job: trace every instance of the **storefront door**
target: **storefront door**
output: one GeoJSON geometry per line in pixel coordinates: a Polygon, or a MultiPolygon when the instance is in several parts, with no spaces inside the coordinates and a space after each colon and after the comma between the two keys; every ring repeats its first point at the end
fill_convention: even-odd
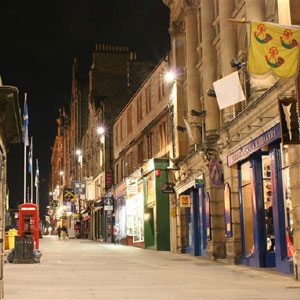
{"type": "Polygon", "coordinates": [[[287,255],[287,250],[285,216],[285,209],[283,192],[282,169],[280,147],[279,142],[264,149],[265,151],[259,151],[246,161],[240,164],[239,188],[240,198],[242,233],[242,238],[243,254],[242,263],[253,266],[260,267],[275,267],[281,272],[289,273],[290,265],[286,264],[283,258],[287,255]]]}

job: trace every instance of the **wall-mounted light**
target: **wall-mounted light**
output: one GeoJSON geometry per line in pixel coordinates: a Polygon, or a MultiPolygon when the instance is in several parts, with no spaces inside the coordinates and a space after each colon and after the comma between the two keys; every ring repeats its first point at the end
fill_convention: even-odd
{"type": "Polygon", "coordinates": [[[82,153],[83,152],[79,149],[77,149],[75,153],[76,153],[77,156],[80,156],[82,153]]]}
{"type": "Polygon", "coordinates": [[[179,131],[183,132],[187,129],[179,125],[175,128],[179,131]]]}
{"type": "Polygon", "coordinates": [[[62,176],[64,175],[64,172],[62,171],[61,170],[59,174],[62,176]]]}
{"type": "Polygon", "coordinates": [[[243,63],[238,60],[239,59],[233,58],[230,63],[233,68],[241,69],[242,68],[247,65],[246,64],[245,62],[243,63]]]}
{"type": "Polygon", "coordinates": [[[103,126],[99,126],[97,129],[97,134],[100,135],[104,134],[105,132],[105,130],[103,126]]]}
{"type": "Polygon", "coordinates": [[[192,109],[190,113],[191,113],[191,116],[199,116],[197,117],[201,116],[205,116],[206,112],[207,111],[203,111],[199,112],[192,109]]]}
{"type": "Polygon", "coordinates": [[[170,83],[174,81],[176,77],[174,72],[173,71],[169,71],[165,73],[164,78],[165,81],[170,83]]]}
{"type": "Polygon", "coordinates": [[[216,94],[214,89],[208,89],[206,92],[207,96],[211,97],[215,97],[216,99],[216,94]]]}

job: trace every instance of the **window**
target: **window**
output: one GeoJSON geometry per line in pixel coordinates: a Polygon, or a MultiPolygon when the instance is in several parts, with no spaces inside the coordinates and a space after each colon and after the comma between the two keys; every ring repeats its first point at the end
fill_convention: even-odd
{"type": "Polygon", "coordinates": [[[133,153],[131,150],[131,152],[127,154],[127,166],[128,174],[126,175],[131,175],[129,174],[133,173],[134,170],[133,165],[133,153]]]}
{"type": "Polygon", "coordinates": [[[138,164],[142,164],[144,159],[143,150],[143,142],[140,142],[138,145],[138,164]]]}
{"type": "Polygon", "coordinates": [[[150,85],[145,89],[146,103],[146,113],[148,114],[151,110],[151,89],[150,85]]]}
{"type": "Polygon", "coordinates": [[[120,163],[116,164],[115,175],[115,179],[117,184],[119,181],[119,164],[120,163]]]}
{"type": "Polygon", "coordinates": [[[167,122],[165,121],[159,126],[159,130],[160,146],[160,154],[162,155],[166,154],[167,146],[167,122]]]}
{"type": "Polygon", "coordinates": [[[152,133],[148,135],[147,138],[147,158],[149,159],[153,157],[153,135],[152,133]]]}
{"type": "Polygon", "coordinates": [[[125,176],[124,177],[125,173],[125,163],[123,158],[121,161],[121,179],[120,177],[121,181],[125,176]]]}
{"type": "Polygon", "coordinates": [[[142,117],[142,96],[140,96],[137,100],[137,122],[139,123],[142,119],[143,115],[142,117]]]}
{"type": "Polygon", "coordinates": [[[161,101],[165,94],[164,78],[163,77],[164,72],[160,72],[158,75],[158,101],[161,101]]]}
{"type": "Polygon", "coordinates": [[[131,107],[132,106],[128,107],[127,112],[127,134],[129,134],[132,130],[132,124],[131,111],[131,107]]]}
{"type": "Polygon", "coordinates": [[[123,138],[123,129],[122,131],[123,125],[123,119],[121,119],[120,124],[120,139],[122,142],[123,138]]]}
{"type": "Polygon", "coordinates": [[[118,138],[119,126],[118,123],[115,127],[115,141],[117,147],[118,145],[118,138]]]}

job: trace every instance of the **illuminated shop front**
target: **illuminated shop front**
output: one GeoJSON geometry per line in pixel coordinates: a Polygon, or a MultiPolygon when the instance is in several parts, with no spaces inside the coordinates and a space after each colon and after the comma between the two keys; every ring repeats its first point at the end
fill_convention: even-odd
{"type": "Polygon", "coordinates": [[[145,248],[152,248],[157,250],[168,251],[170,250],[170,223],[169,200],[168,194],[162,193],[162,183],[168,182],[167,168],[169,164],[169,159],[152,159],[142,166],[144,183],[144,220],[145,248]]]}
{"type": "Polygon", "coordinates": [[[126,208],[126,181],[124,180],[117,184],[114,188],[114,202],[115,224],[118,228],[118,231],[116,239],[118,243],[125,244],[127,244],[127,229],[126,208]]]}
{"type": "Polygon", "coordinates": [[[141,177],[140,171],[138,171],[129,178],[126,181],[127,194],[126,205],[127,232],[127,244],[140,247],[144,247],[144,205],[143,184],[143,180],[140,179],[141,177]]]}
{"type": "Polygon", "coordinates": [[[281,135],[280,130],[280,125],[278,124],[226,157],[229,168],[237,164],[239,176],[239,193],[241,224],[242,246],[242,258],[241,262],[246,265],[261,267],[274,267],[278,271],[285,273],[293,273],[293,261],[292,257],[294,249],[293,244],[293,218],[289,178],[288,146],[283,146],[280,139],[281,135]]]}

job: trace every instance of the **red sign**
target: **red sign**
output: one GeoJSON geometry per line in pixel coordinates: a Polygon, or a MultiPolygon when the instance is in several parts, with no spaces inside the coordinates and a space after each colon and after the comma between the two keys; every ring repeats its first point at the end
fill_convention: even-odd
{"type": "Polygon", "coordinates": [[[112,172],[106,172],[105,175],[105,186],[107,187],[111,187],[112,185],[112,172]]]}

